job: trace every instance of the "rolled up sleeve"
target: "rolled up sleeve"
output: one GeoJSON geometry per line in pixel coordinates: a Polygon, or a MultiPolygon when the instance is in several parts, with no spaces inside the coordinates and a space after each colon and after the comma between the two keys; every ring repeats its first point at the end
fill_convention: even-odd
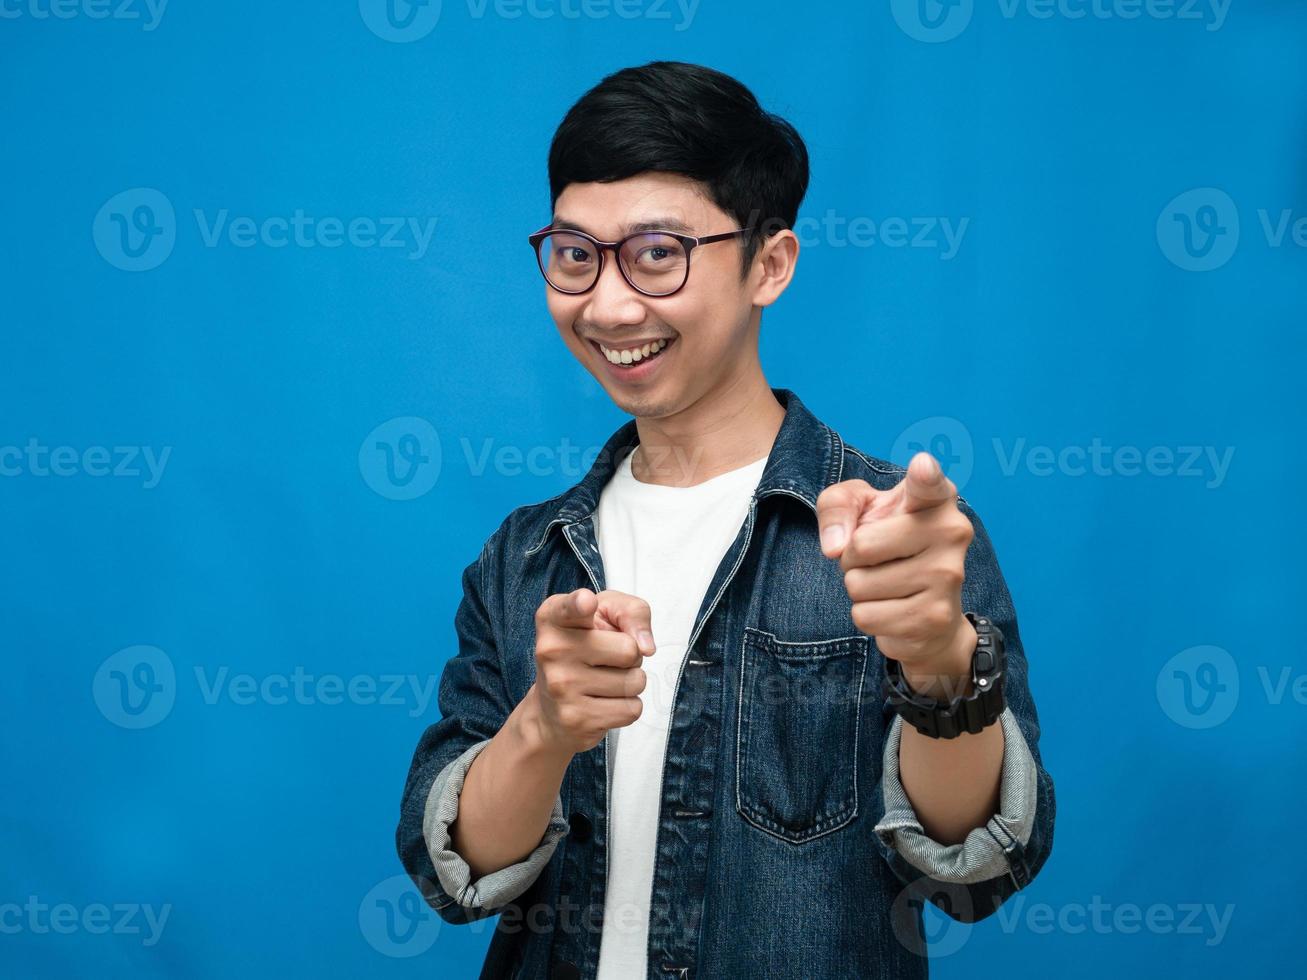
{"type": "Polygon", "coordinates": [[[538,877],[550,859],[560,839],[568,833],[569,825],[564,816],[561,797],[556,798],[548,826],[541,841],[533,851],[523,860],[473,880],[470,867],[452,848],[450,828],[457,818],[460,796],[466,775],[475,759],[491,740],[487,739],[473,744],[438,773],[427,796],[423,824],[423,833],[438,882],[448,897],[463,907],[480,912],[499,908],[519,897],[538,877]]]}
{"type": "Polygon", "coordinates": [[[1000,715],[1005,747],[1000,780],[1000,808],[983,827],[974,828],[962,842],[945,846],[926,834],[901,783],[898,758],[903,718],[896,716],[887,735],[883,763],[882,790],[886,813],[874,829],[886,845],[892,847],[913,867],[936,880],[968,885],[1009,874],[1014,841],[1023,848],[1028,844],[1034,826],[1037,807],[1037,768],[1010,707],[1000,715]]]}

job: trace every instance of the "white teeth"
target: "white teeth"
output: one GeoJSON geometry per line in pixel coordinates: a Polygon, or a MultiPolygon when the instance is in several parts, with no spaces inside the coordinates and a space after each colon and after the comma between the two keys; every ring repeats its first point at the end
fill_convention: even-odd
{"type": "Polygon", "coordinates": [[[629,364],[641,361],[667,346],[669,340],[661,339],[646,344],[641,347],[617,351],[600,344],[601,351],[610,362],[617,364],[629,364]]]}

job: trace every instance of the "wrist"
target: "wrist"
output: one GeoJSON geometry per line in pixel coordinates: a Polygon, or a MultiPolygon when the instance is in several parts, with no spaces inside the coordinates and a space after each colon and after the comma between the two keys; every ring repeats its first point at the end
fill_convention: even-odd
{"type": "Polygon", "coordinates": [[[538,687],[533,683],[524,698],[509,716],[508,726],[512,729],[516,744],[525,762],[549,762],[560,763],[564,767],[569,763],[573,755],[551,731],[540,703],[538,687]]]}
{"type": "Polygon", "coordinates": [[[967,697],[973,692],[972,663],[977,641],[977,633],[966,616],[959,616],[960,621],[952,634],[935,654],[922,661],[902,665],[903,678],[916,694],[948,701],[956,697],[967,697]]]}

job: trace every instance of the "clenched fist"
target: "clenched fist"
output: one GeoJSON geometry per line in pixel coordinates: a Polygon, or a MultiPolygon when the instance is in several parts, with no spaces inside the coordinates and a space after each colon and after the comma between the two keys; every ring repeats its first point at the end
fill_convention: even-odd
{"type": "Polygon", "coordinates": [[[655,651],[649,604],[640,598],[612,590],[597,593],[583,587],[570,593],[550,595],[540,606],[535,615],[537,676],[534,683],[540,707],[540,727],[546,742],[573,754],[589,750],[602,741],[609,729],[629,726],[640,717],[643,708],[639,695],[645,688],[648,679],[640,664],[655,651]]]}
{"type": "Polygon", "coordinates": [[[957,491],[930,453],[920,452],[913,457],[903,480],[889,490],[879,491],[862,480],[849,480],[827,487],[816,500],[823,554],[840,562],[852,607],[852,620],[862,632],[874,636],[881,653],[901,663],[906,677],[938,677],[968,673],[976,632],[963,615],[961,596],[966,552],[975,534],[971,522],[957,505],[957,491]]]}

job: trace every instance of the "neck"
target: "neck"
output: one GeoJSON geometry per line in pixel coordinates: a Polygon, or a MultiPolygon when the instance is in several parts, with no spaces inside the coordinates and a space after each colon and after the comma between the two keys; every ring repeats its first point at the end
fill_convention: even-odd
{"type": "Polygon", "coordinates": [[[693,486],[768,455],[786,412],[774,395],[759,368],[745,378],[710,391],[689,406],[669,416],[636,419],[640,445],[632,460],[632,474],[642,482],[671,486],[693,486]]]}

